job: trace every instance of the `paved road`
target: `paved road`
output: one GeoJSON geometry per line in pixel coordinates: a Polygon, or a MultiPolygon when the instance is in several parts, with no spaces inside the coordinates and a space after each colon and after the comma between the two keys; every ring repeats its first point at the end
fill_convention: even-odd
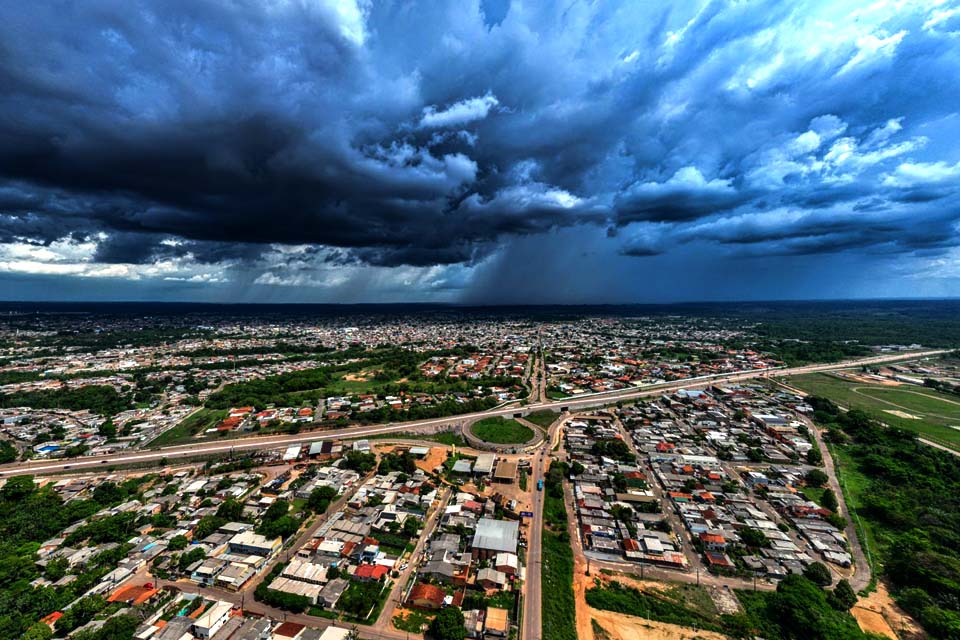
{"type": "Polygon", "coordinates": [[[532,503],[531,510],[534,515],[529,524],[527,540],[526,577],[524,588],[524,610],[521,633],[521,640],[540,640],[542,631],[542,621],[541,616],[542,602],[541,579],[543,511],[544,491],[537,491],[537,482],[544,478],[551,457],[550,452],[562,425],[566,418],[553,422],[548,430],[546,439],[535,455],[531,465],[530,486],[532,493],[532,503]]]}
{"type": "Polygon", "coordinates": [[[288,562],[304,544],[311,539],[316,531],[336,513],[345,507],[345,506],[363,484],[374,475],[375,471],[371,471],[367,475],[360,478],[349,490],[345,492],[334,502],[330,505],[325,513],[316,517],[307,528],[303,529],[284,545],[283,549],[252,579],[244,585],[241,591],[251,593],[263,582],[277,563],[281,561],[288,562]]]}
{"type": "Polygon", "coordinates": [[[439,523],[443,513],[454,492],[451,488],[443,486],[439,504],[427,520],[413,552],[409,556],[407,561],[409,566],[401,572],[400,576],[395,580],[385,605],[374,625],[377,629],[389,629],[397,606],[401,604],[402,593],[411,575],[416,571],[420,556],[426,543],[439,523]]]}
{"type": "MultiPolygon", "coordinates": [[[[457,416],[376,426],[334,429],[301,434],[245,437],[191,445],[163,447],[148,451],[138,450],[101,456],[92,456],[69,460],[48,460],[21,462],[0,466],[0,476],[61,472],[67,470],[85,470],[100,465],[141,463],[243,451],[278,449],[292,445],[330,439],[353,438],[420,429],[434,429],[491,416],[509,416],[513,413],[562,408],[572,411],[601,406],[619,401],[659,395],[666,392],[724,382],[731,382],[768,377],[772,371],[750,371],[730,374],[691,379],[634,389],[588,394],[557,401],[546,400],[521,407],[511,406],[457,416]]],[[[912,359],[942,354],[946,350],[936,350],[865,358],[838,363],[778,369],[772,372],[783,376],[847,368],[879,363],[912,359]]]]}

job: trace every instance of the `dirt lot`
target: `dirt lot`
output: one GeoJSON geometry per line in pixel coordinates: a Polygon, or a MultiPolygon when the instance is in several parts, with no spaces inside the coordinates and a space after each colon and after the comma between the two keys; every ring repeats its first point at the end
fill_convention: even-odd
{"type": "MultiPolygon", "coordinates": [[[[697,631],[693,629],[649,620],[632,616],[588,608],[589,614],[603,629],[609,638],[616,640],[635,640],[639,638],[655,640],[725,640],[726,636],[713,632],[697,631]]],[[[578,635],[578,637],[592,639],[597,638],[588,619],[586,625],[589,630],[589,635],[578,635]]],[[[578,629],[583,627],[578,619],[578,629]]],[[[578,607],[578,617],[580,612],[578,607]]]]}
{"type": "Polygon", "coordinates": [[[417,460],[416,465],[419,468],[427,472],[431,472],[436,468],[442,465],[447,457],[448,449],[445,447],[431,447],[429,453],[421,460],[417,460]]]}
{"type": "Polygon", "coordinates": [[[904,637],[925,637],[919,625],[896,605],[884,584],[880,583],[875,591],[865,598],[861,598],[851,611],[862,631],[876,633],[894,639],[898,637],[893,628],[906,632],[901,634],[904,637]]]}

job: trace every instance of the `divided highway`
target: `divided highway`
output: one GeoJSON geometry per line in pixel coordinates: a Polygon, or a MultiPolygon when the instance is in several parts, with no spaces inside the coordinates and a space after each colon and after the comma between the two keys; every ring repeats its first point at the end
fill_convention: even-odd
{"type": "MultiPolygon", "coordinates": [[[[617,391],[585,394],[574,398],[552,401],[545,398],[522,406],[502,407],[486,411],[441,418],[392,424],[334,429],[288,435],[261,436],[225,439],[197,444],[135,450],[102,456],[93,456],[71,459],[40,460],[14,463],[0,466],[0,477],[29,474],[53,473],[72,470],[91,471],[100,466],[154,462],[165,459],[172,462],[178,459],[245,451],[279,449],[293,445],[331,439],[360,438],[390,433],[403,433],[424,429],[435,429],[469,423],[481,418],[496,416],[508,417],[516,413],[527,413],[543,409],[575,411],[633,399],[658,395],[679,389],[726,382],[736,382],[769,376],[772,371],[758,370],[704,377],[617,391]]],[[[819,364],[773,370],[776,375],[785,376],[855,367],[941,355],[948,350],[927,351],[878,356],[828,364],[819,364]]]]}

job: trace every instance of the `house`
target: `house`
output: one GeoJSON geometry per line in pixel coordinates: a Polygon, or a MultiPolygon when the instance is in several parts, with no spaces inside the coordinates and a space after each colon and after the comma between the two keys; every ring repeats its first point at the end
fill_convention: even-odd
{"type": "Polygon", "coordinates": [[[461,568],[447,561],[441,560],[432,560],[422,566],[419,572],[422,576],[431,577],[439,582],[446,584],[464,584],[466,580],[464,573],[461,568]]]}
{"type": "Polygon", "coordinates": [[[273,631],[272,640],[296,640],[300,638],[306,628],[305,625],[292,622],[284,622],[273,631]]]}
{"type": "Polygon", "coordinates": [[[704,555],[710,568],[727,569],[735,568],[733,563],[723,552],[710,551],[706,551],[704,555]]]}
{"type": "Polygon", "coordinates": [[[519,522],[513,521],[497,520],[490,518],[481,518],[477,523],[472,545],[474,560],[491,559],[501,552],[516,553],[519,536],[519,522]]]}
{"type": "Polygon", "coordinates": [[[479,454],[473,466],[473,473],[477,475],[490,475],[493,469],[496,458],[495,454],[489,454],[485,453],[483,454],[479,454]]]}
{"type": "Polygon", "coordinates": [[[699,538],[705,550],[712,551],[723,552],[727,546],[726,541],[722,535],[705,532],[700,532],[699,538]]]}
{"type": "Polygon", "coordinates": [[[218,601],[195,620],[194,625],[194,631],[197,636],[206,639],[216,634],[229,618],[232,607],[231,603],[222,601],[218,601]]]}
{"type": "Polygon", "coordinates": [[[507,581],[506,574],[495,569],[489,568],[483,568],[477,574],[476,583],[486,589],[500,589],[505,586],[507,581]]]}
{"type": "Polygon", "coordinates": [[[319,595],[318,603],[322,603],[324,607],[330,609],[334,607],[342,594],[346,589],[349,583],[346,579],[339,578],[331,580],[324,586],[319,595]]]}
{"type": "Polygon", "coordinates": [[[458,474],[470,474],[472,469],[472,463],[468,460],[463,459],[455,461],[452,472],[458,474]]]}
{"type": "Polygon", "coordinates": [[[429,610],[439,610],[442,606],[447,593],[441,588],[434,585],[423,583],[418,583],[411,590],[406,604],[412,607],[429,610]]]}
{"type": "Polygon", "coordinates": [[[466,629],[466,638],[481,638],[483,631],[483,618],[480,610],[473,609],[471,610],[463,611],[464,619],[464,625],[466,629]]]}
{"type": "Polygon", "coordinates": [[[502,483],[512,484],[516,478],[518,466],[516,462],[514,462],[503,460],[497,466],[493,478],[495,482],[502,483]]]}
{"type": "Polygon", "coordinates": [[[508,635],[509,629],[508,610],[504,609],[492,607],[488,607],[486,611],[485,626],[485,634],[490,636],[505,637],[508,635]]]}
{"type": "Polygon", "coordinates": [[[380,580],[389,573],[389,569],[387,566],[378,564],[362,564],[357,567],[353,575],[357,580],[366,582],[380,580]]]}
{"type": "Polygon", "coordinates": [[[519,563],[518,558],[514,553],[502,552],[497,554],[493,564],[497,570],[509,575],[514,575],[517,573],[519,563]]]}
{"type": "Polygon", "coordinates": [[[231,553],[242,555],[250,555],[267,556],[271,555],[280,548],[282,544],[282,540],[279,536],[273,539],[269,539],[248,529],[232,537],[228,543],[231,553]]]}

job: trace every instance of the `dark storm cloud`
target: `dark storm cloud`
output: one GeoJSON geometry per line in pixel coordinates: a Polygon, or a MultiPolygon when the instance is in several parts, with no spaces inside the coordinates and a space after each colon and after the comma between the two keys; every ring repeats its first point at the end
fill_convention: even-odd
{"type": "Polygon", "coordinates": [[[9,3],[0,8],[0,244],[50,244],[66,238],[96,243],[91,262],[106,265],[198,264],[228,266],[254,277],[260,270],[279,283],[279,264],[303,274],[312,269],[451,265],[444,287],[473,286],[463,273],[530,237],[571,238],[556,231],[590,227],[606,232],[606,255],[648,258],[694,244],[717,251],[786,256],[849,252],[899,254],[944,251],[957,243],[960,125],[948,96],[960,94],[960,62],[955,19],[934,7],[889,8],[828,2],[705,2],[695,6],[646,3],[511,3],[506,0],[463,3],[264,2],[124,2],[97,0],[81,4],[9,3]]]}

